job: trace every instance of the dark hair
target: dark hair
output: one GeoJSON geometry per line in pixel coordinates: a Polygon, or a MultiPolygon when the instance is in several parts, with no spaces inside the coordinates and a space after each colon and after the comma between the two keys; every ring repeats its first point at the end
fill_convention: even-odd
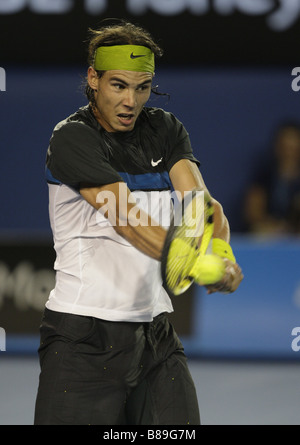
{"type": "MultiPolygon", "coordinates": [[[[97,30],[89,29],[90,37],[88,47],[88,64],[93,67],[96,49],[101,46],[127,45],[138,45],[148,47],[154,54],[157,58],[162,56],[163,51],[153,39],[149,32],[139,26],[133,24],[120,19],[120,23],[110,25],[106,25],[97,30]]],[[[94,92],[86,81],[85,93],[89,101],[94,105],[94,92]]],[[[97,71],[99,79],[103,75],[103,71],[97,71]]],[[[153,89],[154,92],[158,92],[153,89]]]]}

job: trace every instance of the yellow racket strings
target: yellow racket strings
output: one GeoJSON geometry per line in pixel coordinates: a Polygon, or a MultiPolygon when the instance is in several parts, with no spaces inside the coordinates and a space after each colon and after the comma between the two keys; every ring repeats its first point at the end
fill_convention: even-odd
{"type": "Polygon", "coordinates": [[[166,269],[166,281],[169,288],[175,295],[184,292],[185,289],[188,288],[193,280],[190,274],[197,257],[201,251],[206,251],[208,245],[210,241],[212,232],[211,225],[213,209],[209,206],[210,202],[205,198],[203,192],[193,192],[192,199],[183,201],[184,208],[179,209],[181,212],[180,217],[175,217],[176,227],[174,228],[173,239],[170,246],[166,269]]]}

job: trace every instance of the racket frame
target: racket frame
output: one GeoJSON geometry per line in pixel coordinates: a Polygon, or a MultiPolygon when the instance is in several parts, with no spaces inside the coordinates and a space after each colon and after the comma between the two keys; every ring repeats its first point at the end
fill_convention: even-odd
{"type": "Polygon", "coordinates": [[[181,212],[178,217],[178,209],[174,210],[164,245],[161,258],[161,273],[164,287],[170,296],[175,296],[183,293],[187,291],[189,287],[193,284],[194,280],[192,276],[188,275],[183,278],[181,282],[185,284],[181,287],[178,283],[177,290],[169,288],[167,274],[169,258],[169,254],[172,242],[176,237],[180,223],[184,220],[185,212],[198,193],[203,194],[204,206],[204,211],[206,210],[203,216],[204,220],[199,222],[199,227],[203,227],[203,232],[196,237],[191,237],[191,248],[194,242],[194,261],[196,261],[197,257],[206,253],[209,247],[213,234],[214,225],[213,220],[213,205],[209,194],[206,190],[194,189],[185,193],[180,205],[181,207],[179,211],[181,212]]]}

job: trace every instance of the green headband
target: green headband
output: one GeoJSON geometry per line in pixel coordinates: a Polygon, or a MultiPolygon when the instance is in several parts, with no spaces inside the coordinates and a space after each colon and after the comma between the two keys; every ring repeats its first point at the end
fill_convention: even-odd
{"type": "Polygon", "coordinates": [[[149,72],[154,74],[154,54],[148,47],[133,45],[115,45],[117,46],[98,47],[95,53],[94,66],[95,70],[105,71],[112,70],[121,70],[143,72],[149,72]]]}

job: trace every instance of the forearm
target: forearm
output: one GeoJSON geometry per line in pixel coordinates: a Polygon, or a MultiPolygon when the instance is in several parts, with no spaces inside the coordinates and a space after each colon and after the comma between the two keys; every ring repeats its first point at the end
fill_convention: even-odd
{"type": "Polygon", "coordinates": [[[131,244],[136,248],[145,254],[157,260],[161,259],[162,252],[166,236],[166,230],[151,219],[151,217],[141,210],[139,210],[141,218],[147,224],[135,224],[134,221],[130,221],[130,216],[129,216],[127,225],[121,225],[117,223],[114,227],[117,233],[127,240],[131,244]]]}
{"type": "MultiPolygon", "coordinates": [[[[209,293],[218,291],[223,292],[232,292],[236,290],[243,278],[243,275],[240,267],[236,262],[229,243],[230,241],[230,231],[229,224],[222,207],[220,203],[213,198],[214,210],[214,230],[213,253],[224,258],[225,268],[225,274],[222,280],[215,284],[207,287],[209,293]],[[224,244],[221,240],[225,241],[224,244]]],[[[194,189],[207,190],[207,188],[200,172],[196,164],[186,160],[181,160],[174,165],[170,172],[170,177],[175,190],[176,190],[183,196],[184,192],[194,189]]]]}
{"type": "Polygon", "coordinates": [[[96,187],[82,188],[80,192],[87,202],[100,212],[109,220],[116,232],[143,253],[157,260],[160,260],[166,236],[167,231],[151,218],[151,216],[138,207],[125,183],[116,183],[101,187],[96,187]]]}
{"type": "Polygon", "coordinates": [[[214,208],[214,238],[220,238],[227,242],[228,244],[230,241],[230,228],[229,223],[223,211],[223,209],[220,203],[215,200],[213,200],[214,208]]]}
{"type": "MultiPolygon", "coordinates": [[[[170,171],[170,177],[174,188],[180,197],[184,196],[184,192],[189,191],[196,188],[202,190],[207,190],[207,188],[200,172],[196,164],[188,160],[184,159],[176,163],[170,171]]],[[[230,238],[230,229],[229,224],[222,207],[220,203],[213,198],[214,210],[214,237],[223,239],[224,241],[229,242],[230,238]]]]}

